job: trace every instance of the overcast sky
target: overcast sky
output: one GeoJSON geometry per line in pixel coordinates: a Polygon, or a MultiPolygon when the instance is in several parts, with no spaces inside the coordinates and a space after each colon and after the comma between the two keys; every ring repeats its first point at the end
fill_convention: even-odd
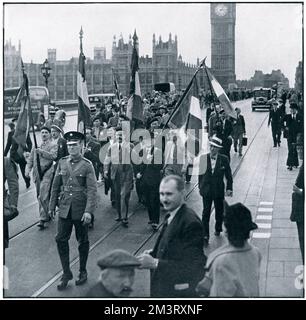
{"type": "MultiPolygon", "coordinates": [[[[21,42],[22,59],[26,62],[42,63],[47,56],[47,48],[57,48],[57,60],[68,60],[73,56],[77,57],[79,53],[79,31],[82,24],[84,33],[83,40],[84,52],[86,56],[93,58],[93,47],[98,46],[105,46],[107,58],[111,58],[111,51],[113,35],[117,35],[117,41],[121,32],[126,43],[129,35],[133,34],[135,27],[139,38],[140,55],[147,55],[152,56],[152,36],[155,32],[157,40],[160,34],[163,41],[167,40],[170,32],[178,37],[178,50],[184,61],[195,64],[197,57],[202,58],[207,57],[207,65],[210,66],[211,56],[210,43],[211,39],[210,14],[210,4],[177,4],[27,4],[9,4],[4,6],[4,18],[5,40],[11,39],[12,43],[17,46],[19,38],[21,42]]],[[[236,73],[237,79],[248,79],[253,75],[255,70],[261,70],[266,73],[270,73],[274,69],[281,69],[290,82],[290,86],[294,86],[295,71],[298,63],[302,58],[302,4],[291,4],[239,3],[236,8],[236,73]]]]}

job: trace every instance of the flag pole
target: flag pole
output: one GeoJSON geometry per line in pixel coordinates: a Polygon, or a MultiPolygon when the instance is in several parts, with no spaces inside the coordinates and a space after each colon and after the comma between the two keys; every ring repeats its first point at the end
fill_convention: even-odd
{"type": "Polygon", "coordinates": [[[163,131],[166,128],[171,119],[172,115],[176,112],[179,107],[181,103],[184,99],[185,97],[188,93],[190,89],[194,79],[199,71],[202,69],[205,64],[205,58],[200,64],[196,70],[194,74],[185,91],[179,100],[176,104],[175,108],[174,108],[162,129],[163,131]]]}
{"type": "MultiPolygon", "coordinates": [[[[84,55],[83,51],[83,47],[82,43],[83,33],[82,27],[81,25],[81,29],[79,33],[80,43],[80,51],[81,55],[84,55]]],[[[83,127],[84,139],[84,147],[86,147],[86,126],[85,121],[83,118],[83,123],[84,123],[83,127]]],[[[78,111],[79,113],[79,110],[78,111]]]]}
{"type": "Polygon", "coordinates": [[[205,74],[206,74],[209,86],[213,101],[214,108],[215,114],[216,112],[217,118],[219,116],[216,110],[215,99],[214,91],[213,90],[209,76],[207,71],[207,67],[205,63],[206,58],[205,56],[204,63],[205,74]]]}
{"type": "MultiPolygon", "coordinates": [[[[29,102],[29,107],[28,105],[29,110],[28,111],[30,115],[30,120],[33,133],[34,143],[35,149],[38,149],[38,146],[35,132],[33,115],[32,112],[30,100],[29,88],[28,79],[25,73],[25,68],[22,59],[21,60],[21,66],[23,77],[25,88],[27,98],[29,102]]],[[[39,176],[40,180],[42,180],[42,172],[40,163],[39,154],[36,154],[37,164],[37,169],[39,176]]]]}

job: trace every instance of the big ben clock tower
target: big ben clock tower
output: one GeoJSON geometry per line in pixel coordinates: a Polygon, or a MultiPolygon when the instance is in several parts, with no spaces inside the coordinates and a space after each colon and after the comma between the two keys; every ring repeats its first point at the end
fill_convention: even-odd
{"type": "Polygon", "coordinates": [[[228,89],[228,84],[236,81],[235,68],[235,31],[236,9],[236,4],[232,3],[212,3],[211,6],[211,67],[213,73],[224,89],[228,89]]]}

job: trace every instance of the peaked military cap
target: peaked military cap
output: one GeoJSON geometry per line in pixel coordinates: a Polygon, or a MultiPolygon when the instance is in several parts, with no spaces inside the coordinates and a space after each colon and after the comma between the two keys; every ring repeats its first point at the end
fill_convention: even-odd
{"type": "Polygon", "coordinates": [[[72,144],[73,144],[80,141],[85,139],[84,134],[80,133],[82,132],[74,131],[70,131],[66,133],[65,132],[64,137],[67,141],[67,145],[72,144]]]}
{"type": "Polygon", "coordinates": [[[132,267],[137,267],[141,265],[137,258],[130,253],[124,250],[120,249],[116,249],[109,252],[100,258],[97,263],[100,268],[102,269],[111,268],[132,267]]]}

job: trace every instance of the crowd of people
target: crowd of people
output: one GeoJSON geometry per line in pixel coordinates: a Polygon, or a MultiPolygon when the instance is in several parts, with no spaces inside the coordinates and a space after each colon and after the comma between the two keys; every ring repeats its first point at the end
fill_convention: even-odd
{"type": "MultiPolygon", "coordinates": [[[[102,271],[99,283],[87,293],[87,297],[126,297],[131,293],[136,268],[151,270],[151,297],[195,297],[199,296],[224,297],[254,297],[259,295],[259,272],[261,253],[248,241],[251,231],[257,228],[251,217],[250,211],[242,204],[227,205],[225,198],[233,196],[233,178],[230,163],[231,146],[239,156],[243,156],[243,147],[246,143],[246,123],[239,107],[235,109],[237,115],[235,119],[228,116],[220,106],[208,100],[204,103],[210,153],[200,155],[200,163],[205,161],[206,171],[198,174],[198,187],[203,203],[202,221],[185,202],[185,184],[190,182],[190,173],[187,169],[193,162],[182,163],[178,161],[179,154],[186,151],[180,149],[177,135],[171,130],[166,142],[160,146],[156,142],[155,129],[162,129],[166,127],[171,113],[180,97],[180,94],[154,92],[143,96],[143,128],[147,129],[150,138],[140,136],[138,141],[132,141],[125,133],[123,126],[131,121],[126,117],[127,97],[92,109],[92,125],[85,128],[84,134],[75,130],[64,133],[65,111],[50,108],[50,117],[40,129],[41,144],[34,149],[29,136],[27,146],[22,149],[13,139],[15,122],[10,123],[10,131],[5,149],[5,175],[9,188],[9,194],[15,195],[9,204],[16,217],[18,193],[16,186],[12,187],[11,178],[16,182],[17,163],[28,189],[32,174],[39,206],[39,230],[44,230],[58,212],[58,224],[56,243],[63,271],[58,290],[65,290],[73,275],[70,269],[69,252],[69,240],[74,226],[79,250],[79,273],[75,285],[81,285],[87,281],[86,267],[89,250],[88,229],[93,228],[97,203],[98,184],[104,182],[104,192],[110,195],[111,204],[117,211],[117,221],[128,227],[130,196],[135,184],[139,202],[145,206],[148,212],[148,222],[154,231],[158,231],[161,209],[166,212],[160,233],[153,249],[147,250],[136,257],[123,250],[116,250],[105,255],[97,262],[102,271]],[[228,243],[215,251],[207,259],[202,248],[208,246],[210,237],[209,225],[212,203],[215,208],[215,236],[226,230],[228,243]],[[136,164],[125,159],[127,155],[130,160],[134,154],[146,160],[136,164]],[[101,158],[101,152],[106,149],[105,156],[101,158]]],[[[290,104],[291,114],[285,114],[284,104],[273,100],[268,125],[271,123],[274,147],[281,145],[280,130],[287,132],[288,152],[288,170],[298,166],[297,152],[301,147],[303,120],[296,102],[290,104]]],[[[293,191],[298,202],[292,215],[292,221],[296,221],[302,250],[304,240],[302,217],[304,213],[300,204],[304,194],[303,165],[293,191]]],[[[8,218],[5,227],[6,246],[8,246],[8,218]]]]}

